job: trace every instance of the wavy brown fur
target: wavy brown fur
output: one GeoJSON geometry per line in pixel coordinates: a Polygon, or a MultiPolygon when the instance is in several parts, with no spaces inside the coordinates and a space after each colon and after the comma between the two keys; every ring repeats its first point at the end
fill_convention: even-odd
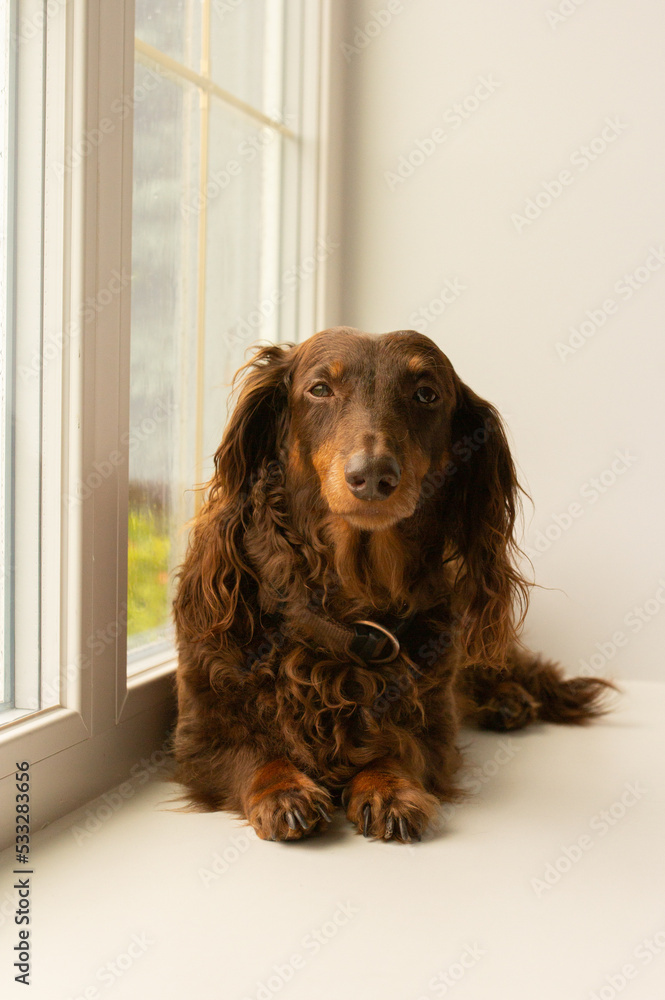
{"type": "Polygon", "coordinates": [[[299,346],[261,347],[239,374],[240,394],[216,456],[207,498],[193,526],[174,607],[179,649],[178,688],[179,718],[175,739],[178,778],[199,805],[242,813],[263,838],[294,839],[326,826],[333,802],[343,797],[349,819],[366,835],[406,840],[419,836],[435,816],[435,803],[458,798],[456,736],[462,712],[483,726],[497,720],[499,684],[513,683],[504,698],[512,707],[521,690],[529,706],[514,715],[516,726],[536,718],[577,723],[595,715],[603,681],[565,681],[558,670],[516,650],[517,633],[527,605],[528,585],[516,566],[514,532],[520,488],[498,411],[463,384],[434,342],[412,330],[375,337],[338,327],[318,334],[299,346]],[[339,623],[417,614],[429,637],[417,654],[411,647],[389,665],[371,665],[322,649],[293,633],[279,610],[308,604],[339,623]],[[369,481],[349,474],[351,455],[365,463],[383,464],[374,494],[361,495],[369,481]]]}

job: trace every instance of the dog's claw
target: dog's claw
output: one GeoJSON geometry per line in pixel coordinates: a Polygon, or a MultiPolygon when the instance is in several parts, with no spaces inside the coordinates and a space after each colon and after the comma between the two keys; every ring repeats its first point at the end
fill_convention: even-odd
{"type": "Polygon", "coordinates": [[[332,821],[332,817],[323,806],[319,804],[317,807],[318,811],[322,817],[326,822],[331,823],[332,821]]]}
{"type": "Polygon", "coordinates": [[[398,819],[401,838],[406,842],[410,841],[410,837],[408,827],[406,821],[403,816],[398,819]]]}
{"type": "MultiPolygon", "coordinates": [[[[308,829],[308,824],[305,819],[301,812],[295,806],[292,810],[293,814],[304,831],[308,829]]],[[[291,828],[295,830],[295,825],[291,828]]]]}
{"type": "Polygon", "coordinates": [[[291,830],[296,830],[297,826],[296,820],[292,810],[286,811],[286,818],[287,824],[291,830]]]}
{"type": "Polygon", "coordinates": [[[388,815],[385,826],[385,830],[384,839],[388,840],[392,838],[394,827],[394,818],[392,815],[388,815]]]}
{"type": "Polygon", "coordinates": [[[371,821],[371,807],[369,803],[364,806],[364,817],[363,836],[368,837],[369,833],[369,829],[371,821]]]}

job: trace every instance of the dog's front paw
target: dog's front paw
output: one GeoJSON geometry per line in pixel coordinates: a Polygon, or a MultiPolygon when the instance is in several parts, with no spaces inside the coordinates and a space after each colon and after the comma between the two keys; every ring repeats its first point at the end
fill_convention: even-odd
{"type": "Polygon", "coordinates": [[[248,820],[261,839],[279,841],[300,839],[326,828],[332,819],[333,805],[328,792],[287,762],[276,761],[262,767],[255,776],[247,799],[245,812],[248,820]]]}
{"type": "Polygon", "coordinates": [[[343,799],[346,806],[346,816],[366,838],[394,840],[404,843],[419,840],[436,815],[439,803],[435,797],[427,792],[420,784],[404,776],[377,768],[367,768],[355,777],[345,791],[343,799]]]}

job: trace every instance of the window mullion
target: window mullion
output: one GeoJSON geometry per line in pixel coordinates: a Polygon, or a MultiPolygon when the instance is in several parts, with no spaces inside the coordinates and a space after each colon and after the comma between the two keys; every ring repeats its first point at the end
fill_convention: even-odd
{"type": "Polygon", "coordinates": [[[84,140],[88,140],[85,162],[86,206],[83,245],[84,301],[77,304],[82,316],[83,397],[81,599],[83,611],[81,621],[82,679],[91,700],[93,736],[115,726],[126,695],[127,481],[129,426],[129,363],[131,248],[131,184],[132,116],[124,109],[132,107],[133,79],[133,2],[123,3],[121,11],[102,0],[90,0],[86,6],[88,35],[87,102],[84,140]],[[97,144],[89,140],[101,133],[97,144]]]}
{"type": "Polygon", "coordinates": [[[264,113],[259,109],[246,102],[231,92],[217,85],[207,74],[198,73],[159,50],[137,38],[135,44],[137,57],[149,67],[156,67],[162,72],[176,79],[189,81],[227,105],[258,123],[272,128],[290,138],[295,138],[292,130],[278,119],[264,113]]]}
{"type": "Polygon", "coordinates": [[[63,393],[64,357],[68,356],[69,346],[62,335],[65,325],[65,276],[58,262],[65,258],[65,192],[68,188],[69,176],[64,166],[66,161],[67,35],[67,17],[61,17],[46,21],[46,80],[44,115],[44,211],[43,215],[44,279],[42,311],[43,320],[42,371],[42,460],[41,523],[42,535],[41,558],[41,707],[64,703],[60,686],[61,658],[65,655],[61,627],[66,606],[64,599],[63,555],[66,543],[66,518],[61,515],[67,504],[63,475],[64,440],[67,427],[63,393]]]}

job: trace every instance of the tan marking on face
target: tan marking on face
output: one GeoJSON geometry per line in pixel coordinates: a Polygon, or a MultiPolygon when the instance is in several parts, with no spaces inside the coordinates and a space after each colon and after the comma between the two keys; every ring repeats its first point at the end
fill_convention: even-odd
{"type": "Polygon", "coordinates": [[[405,572],[408,557],[401,538],[395,531],[390,529],[374,532],[370,535],[369,551],[373,578],[387,590],[393,600],[399,601],[405,591],[405,572]]]}
{"type": "Polygon", "coordinates": [[[419,499],[422,480],[429,468],[429,459],[419,448],[411,448],[403,465],[400,482],[394,492],[387,499],[370,501],[357,498],[351,492],[346,481],[344,470],[344,460],[334,442],[327,442],[311,457],[319,478],[322,494],[331,512],[344,517],[355,529],[372,531],[386,528],[412,515],[419,499]]]}
{"type": "Polygon", "coordinates": [[[332,554],[334,568],[340,581],[345,607],[357,610],[370,606],[379,609],[392,603],[403,603],[405,574],[408,557],[403,540],[392,527],[374,530],[370,536],[369,559],[361,556],[361,535],[347,518],[331,514],[324,525],[324,535],[332,554]]]}
{"type": "Polygon", "coordinates": [[[419,487],[430,466],[430,460],[426,454],[420,448],[414,448],[409,455],[409,464],[413,470],[413,474],[417,481],[419,487]]]}
{"type": "Polygon", "coordinates": [[[303,459],[300,441],[294,435],[290,443],[288,459],[288,467],[290,472],[295,473],[303,473],[305,470],[305,463],[303,459]]]}
{"type": "Polygon", "coordinates": [[[407,368],[411,373],[416,374],[429,370],[429,365],[426,359],[419,355],[413,355],[407,363],[407,368]]]}
{"type": "Polygon", "coordinates": [[[326,441],[318,450],[312,453],[312,462],[320,480],[324,494],[326,494],[325,484],[330,472],[331,467],[336,460],[341,461],[336,445],[333,441],[326,441]]]}
{"type": "Polygon", "coordinates": [[[334,361],[329,366],[329,370],[331,379],[336,380],[341,379],[344,369],[342,362],[338,361],[334,361]]]}

